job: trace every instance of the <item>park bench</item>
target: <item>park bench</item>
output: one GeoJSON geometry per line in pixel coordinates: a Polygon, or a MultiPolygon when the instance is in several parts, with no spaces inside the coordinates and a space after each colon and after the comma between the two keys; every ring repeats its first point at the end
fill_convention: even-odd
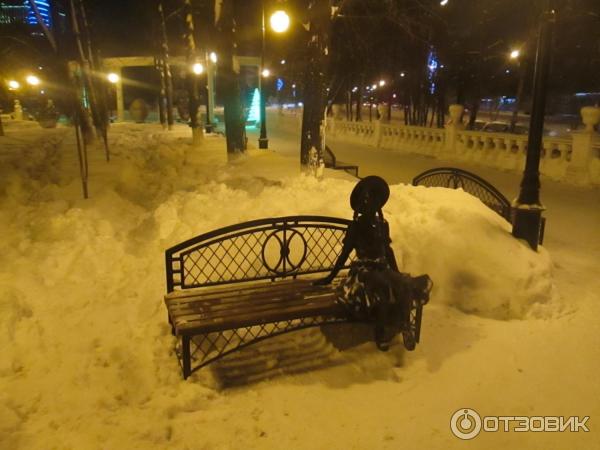
{"type": "MultiPolygon", "coordinates": [[[[470,172],[457,168],[443,167],[428,170],[416,176],[412,181],[413,186],[420,185],[434,187],[443,187],[455,189],[461,188],[466,192],[480,199],[483,203],[502,217],[512,224],[514,220],[514,213],[511,204],[508,200],[498,189],[482,178],[470,172]]],[[[545,218],[542,218],[540,234],[540,244],[542,244],[544,235],[545,225],[545,218]]]]}
{"type": "MultiPolygon", "coordinates": [[[[331,285],[313,286],[314,274],[325,274],[331,271],[341,251],[343,239],[350,220],[319,216],[292,216],[256,220],[226,227],[198,236],[166,250],[166,273],[167,291],[165,301],[172,330],[177,339],[175,351],[185,379],[197,370],[235,351],[262,340],[291,331],[343,322],[357,322],[337,300],[334,291],[341,278],[337,277],[331,285]]],[[[423,304],[414,300],[411,312],[410,326],[418,343],[419,339],[423,304]]]]}

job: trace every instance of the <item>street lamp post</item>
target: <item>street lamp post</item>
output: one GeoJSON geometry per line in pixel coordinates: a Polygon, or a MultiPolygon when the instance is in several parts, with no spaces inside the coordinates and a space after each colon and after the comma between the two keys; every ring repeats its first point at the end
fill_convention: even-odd
{"type": "Polygon", "coordinates": [[[510,132],[514,132],[518,119],[518,111],[521,100],[523,93],[524,86],[525,80],[525,75],[526,69],[525,64],[521,62],[520,55],[521,57],[521,51],[517,49],[511,51],[510,55],[510,59],[516,62],[516,65],[518,73],[518,79],[516,92],[514,105],[510,123],[510,132]]]}
{"type": "MultiPolygon", "coordinates": [[[[259,149],[268,149],[268,143],[266,123],[266,99],[265,92],[266,79],[261,81],[260,98],[260,119],[261,123],[260,136],[258,141],[259,145],[259,149]]],[[[264,77],[265,65],[265,36],[266,32],[265,25],[265,13],[264,0],[261,1],[262,8],[262,29],[261,64],[259,77],[264,77]]]]}
{"type": "Polygon", "coordinates": [[[111,85],[115,86],[114,90],[111,88],[109,92],[110,104],[109,111],[109,115],[112,116],[113,108],[116,101],[117,107],[117,121],[123,121],[124,111],[122,107],[122,101],[123,97],[122,92],[122,80],[120,74],[113,72],[109,72],[106,77],[108,81],[111,85]],[[114,92],[115,97],[115,101],[111,100],[114,92]]]}
{"type": "Polygon", "coordinates": [[[541,229],[543,207],[540,200],[540,185],[539,172],[540,156],[543,143],[543,134],[544,114],[550,59],[553,25],[555,21],[555,12],[551,6],[551,0],[546,0],[541,22],[537,45],[534,75],[533,98],[525,168],[519,195],[513,205],[515,216],[512,233],[515,237],[524,239],[528,242],[532,249],[537,250],[541,229]]]}
{"type": "MultiPolygon", "coordinates": [[[[262,35],[261,64],[259,77],[265,78],[260,85],[260,116],[261,128],[259,140],[258,139],[260,149],[268,149],[268,143],[266,123],[266,104],[265,87],[266,79],[269,75],[269,71],[265,67],[265,50],[266,34],[265,11],[264,0],[261,1],[262,13],[262,35]]],[[[286,12],[281,10],[278,10],[271,15],[270,20],[271,28],[277,33],[284,33],[288,28],[290,23],[290,19],[286,12]]]]}

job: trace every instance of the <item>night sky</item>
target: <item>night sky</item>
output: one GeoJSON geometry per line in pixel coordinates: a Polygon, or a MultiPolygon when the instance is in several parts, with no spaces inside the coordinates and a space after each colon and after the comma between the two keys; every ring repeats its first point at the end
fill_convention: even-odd
{"type": "MultiPolygon", "coordinates": [[[[153,28],[155,25],[156,15],[147,0],[92,0],[88,2],[93,29],[103,54],[113,56],[153,54],[154,36],[153,28]]],[[[258,0],[241,0],[236,5],[236,9],[240,11],[238,19],[238,42],[240,53],[252,54],[259,50],[260,12],[258,0]]],[[[212,0],[195,1],[195,24],[197,32],[197,45],[201,47],[215,47],[215,40],[219,38],[212,24],[212,0]]],[[[174,14],[183,2],[164,1],[165,15],[170,18],[167,23],[172,54],[184,53],[182,37],[183,33],[183,17],[174,14]]]]}

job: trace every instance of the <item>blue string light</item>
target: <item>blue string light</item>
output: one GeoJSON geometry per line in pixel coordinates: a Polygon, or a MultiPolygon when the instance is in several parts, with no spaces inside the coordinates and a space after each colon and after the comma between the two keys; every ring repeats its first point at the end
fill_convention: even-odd
{"type": "Polygon", "coordinates": [[[283,79],[281,78],[277,78],[276,83],[276,87],[277,91],[281,91],[284,87],[285,84],[283,79]]]}
{"type": "Polygon", "coordinates": [[[430,94],[434,94],[436,89],[435,78],[435,74],[438,68],[439,64],[437,57],[433,48],[431,48],[429,52],[427,62],[427,66],[428,80],[430,84],[430,94]]]}

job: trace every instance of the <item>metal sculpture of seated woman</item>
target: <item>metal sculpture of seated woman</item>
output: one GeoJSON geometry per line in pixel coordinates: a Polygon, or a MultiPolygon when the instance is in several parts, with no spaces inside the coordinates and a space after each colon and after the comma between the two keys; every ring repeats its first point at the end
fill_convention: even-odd
{"type": "Polygon", "coordinates": [[[428,275],[413,277],[399,271],[393,250],[390,245],[389,227],[383,216],[382,208],[389,198],[389,186],[381,177],[370,176],[361,180],[356,186],[351,194],[350,203],[354,213],[353,221],[348,227],[343,243],[343,249],[332,271],[326,278],[318,280],[314,284],[329,284],[344,266],[352,251],[356,251],[356,260],[352,262],[347,278],[341,282],[337,289],[338,301],[345,305],[353,316],[361,320],[366,319],[375,321],[375,341],[379,349],[384,351],[388,350],[390,342],[398,331],[402,332],[405,347],[409,350],[414,350],[416,343],[416,337],[410,325],[410,313],[413,302],[424,304],[428,301],[432,283],[428,275]]]}

